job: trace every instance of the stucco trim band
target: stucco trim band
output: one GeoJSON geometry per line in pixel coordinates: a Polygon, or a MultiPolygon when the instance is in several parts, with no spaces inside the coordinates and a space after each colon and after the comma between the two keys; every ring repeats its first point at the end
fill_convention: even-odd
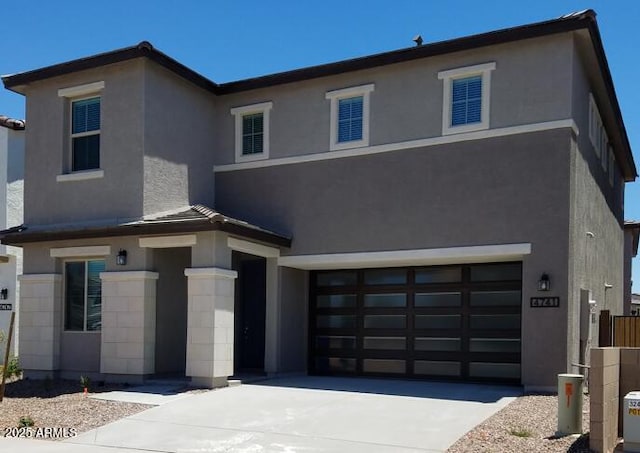
{"type": "Polygon", "coordinates": [[[209,268],[186,268],[184,271],[185,276],[192,278],[209,278],[213,277],[233,279],[237,278],[237,272],[232,270],[214,267],[209,268]]]}
{"type": "Polygon", "coordinates": [[[189,247],[197,244],[197,235],[176,235],[174,236],[147,237],[139,238],[139,247],[144,248],[164,248],[189,247]]]}
{"type": "Polygon", "coordinates": [[[306,270],[323,269],[346,269],[350,268],[410,266],[423,265],[455,264],[479,262],[520,260],[524,255],[531,255],[531,243],[510,244],[422,249],[375,252],[286,256],[278,258],[278,265],[306,270]]]}
{"type": "Polygon", "coordinates": [[[115,272],[104,272],[100,273],[100,277],[102,281],[122,281],[141,280],[150,279],[155,280],[159,278],[159,274],[155,272],[145,271],[133,271],[115,272]]]}
{"type": "Polygon", "coordinates": [[[18,276],[18,280],[22,282],[36,283],[37,282],[57,282],[62,280],[62,274],[24,274],[18,276]]]}
{"type": "Polygon", "coordinates": [[[55,258],[80,257],[106,256],[111,254],[111,247],[107,245],[102,246],[85,246],[75,247],[53,248],[50,249],[50,257],[55,258]]]}
{"type": "Polygon", "coordinates": [[[266,258],[277,258],[281,255],[279,249],[236,238],[229,237],[227,241],[228,247],[233,250],[249,254],[266,258]]]}
{"type": "Polygon", "coordinates": [[[417,149],[432,146],[514,135],[519,134],[569,128],[578,136],[580,131],[574,119],[568,119],[537,123],[456,134],[378,145],[333,151],[266,160],[214,166],[213,172],[223,172],[275,166],[319,161],[333,159],[359,156],[410,149],[417,149]]]}

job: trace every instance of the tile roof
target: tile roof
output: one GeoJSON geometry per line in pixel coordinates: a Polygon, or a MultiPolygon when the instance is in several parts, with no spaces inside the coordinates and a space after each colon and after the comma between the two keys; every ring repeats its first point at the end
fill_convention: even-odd
{"type": "Polygon", "coordinates": [[[24,130],[26,125],[25,120],[14,119],[4,115],[0,115],[0,126],[15,130],[24,130]]]}
{"type": "Polygon", "coordinates": [[[137,236],[157,234],[176,234],[201,231],[221,231],[271,244],[290,248],[291,242],[290,237],[271,231],[250,223],[221,214],[213,209],[202,205],[194,205],[171,213],[159,213],[155,215],[147,216],[143,219],[126,222],[117,222],[106,224],[83,225],[33,226],[23,225],[0,231],[0,240],[3,244],[14,245],[35,242],[88,238],[123,236],[137,236]]]}

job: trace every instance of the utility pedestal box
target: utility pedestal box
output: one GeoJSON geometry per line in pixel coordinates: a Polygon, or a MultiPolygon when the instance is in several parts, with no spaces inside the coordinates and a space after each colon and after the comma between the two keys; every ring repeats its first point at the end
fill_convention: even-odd
{"type": "Polygon", "coordinates": [[[558,374],[558,426],[557,435],[581,434],[582,432],[583,388],[584,376],[576,374],[558,374]]]}
{"type": "Polygon", "coordinates": [[[624,398],[623,421],[624,452],[631,452],[640,453],[640,391],[634,391],[627,394],[624,398]]]}

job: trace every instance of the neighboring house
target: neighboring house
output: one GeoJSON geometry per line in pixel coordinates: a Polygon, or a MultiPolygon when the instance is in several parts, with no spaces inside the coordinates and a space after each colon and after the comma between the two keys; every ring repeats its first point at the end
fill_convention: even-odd
{"type": "MultiPolygon", "coordinates": [[[[5,229],[23,224],[23,192],[25,137],[25,121],[11,118],[0,114],[0,228],[5,229]]],[[[0,245],[0,328],[6,335],[9,330],[10,319],[12,310],[16,312],[16,323],[14,329],[14,337],[12,341],[11,353],[16,354],[18,347],[19,288],[16,277],[22,273],[22,249],[18,247],[0,245]]],[[[0,348],[0,353],[4,354],[5,349],[3,344],[0,348]]],[[[2,362],[5,355],[1,355],[0,362],[2,362]]]]}
{"type": "Polygon", "coordinates": [[[590,340],[598,335],[589,310],[623,311],[623,187],[638,176],[593,11],[585,11],[554,20],[350,60],[222,84],[212,82],[145,43],[3,78],[5,87],[26,96],[28,116],[24,226],[3,232],[2,243],[24,247],[25,261],[22,281],[21,360],[28,375],[95,376],[113,380],[140,381],[151,375],[184,375],[197,385],[220,386],[234,373],[247,372],[382,376],[521,383],[527,388],[555,389],[557,372],[578,371],[573,364],[586,360],[590,340]]]}
{"type": "Polygon", "coordinates": [[[638,250],[638,246],[640,235],[640,222],[630,221],[624,221],[624,236],[625,240],[624,259],[624,279],[625,283],[624,306],[624,314],[626,315],[633,314],[632,311],[638,308],[633,306],[634,302],[634,294],[632,294],[632,260],[637,256],[638,250]]]}
{"type": "Polygon", "coordinates": [[[631,315],[633,315],[640,316],[640,294],[636,294],[634,292],[631,296],[631,315]]]}

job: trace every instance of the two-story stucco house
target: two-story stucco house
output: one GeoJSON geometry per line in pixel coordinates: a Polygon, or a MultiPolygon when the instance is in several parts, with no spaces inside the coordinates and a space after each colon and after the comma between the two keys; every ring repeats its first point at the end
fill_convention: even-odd
{"type": "MultiPolygon", "coordinates": [[[[23,192],[25,137],[25,121],[0,115],[0,227],[4,229],[23,224],[23,192]]],[[[17,276],[22,272],[22,249],[18,247],[0,245],[0,331],[4,332],[5,340],[10,328],[11,312],[18,313],[19,291],[17,276]]],[[[16,354],[18,350],[18,329],[17,321],[14,330],[14,336],[11,343],[11,355],[16,354]]],[[[4,341],[0,346],[0,362],[4,357],[4,352],[8,342],[4,341]]]]}
{"type": "Polygon", "coordinates": [[[585,360],[595,326],[589,313],[602,309],[623,313],[623,203],[625,183],[635,180],[636,170],[593,11],[586,11],[550,21],[218,85],[146,43],[3,78],[6,88],[25,95],[28,115],[24,226],[3,232],[2,243],[23,246],[21,361],[28,375],[77,376],[81,373],[132,382],[152,375],[177,374],[190,377],[195,385],[224,386],[229,376],[245,371],[446,379],[519,383],[529,388],[552,388],[558,374],[585,360]]]}

